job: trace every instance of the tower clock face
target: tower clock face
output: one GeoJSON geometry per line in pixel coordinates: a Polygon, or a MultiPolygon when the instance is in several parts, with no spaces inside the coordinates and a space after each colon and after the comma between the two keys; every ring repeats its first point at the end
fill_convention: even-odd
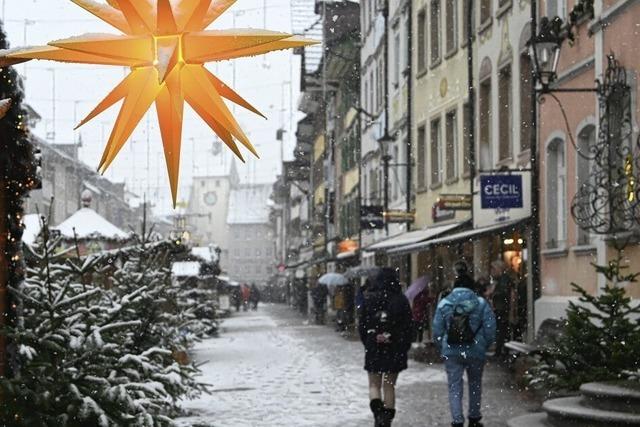
{"type": "Polygon", "coordinates": [[[217,203],[218,199],[218,197],[216,193],[214,192],[207,192],[204,196],[204,201],[207,205],[212,206],[213,206],[217,203]]]}

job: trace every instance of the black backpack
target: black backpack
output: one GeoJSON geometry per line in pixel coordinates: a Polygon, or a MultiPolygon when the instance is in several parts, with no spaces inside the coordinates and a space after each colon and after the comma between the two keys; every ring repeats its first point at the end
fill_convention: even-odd
{"type": "Polygon", "coordinates": [[[458,312],[458,306],[453,306],[453,314],[450,320],[447,333],[447,343],[450,345],[470,345],[474,343],[476,336],[482,327],[482,322],[480,325],[474,332],[470,325],[470,313],[462,311],[463,312],[458,312]]]}

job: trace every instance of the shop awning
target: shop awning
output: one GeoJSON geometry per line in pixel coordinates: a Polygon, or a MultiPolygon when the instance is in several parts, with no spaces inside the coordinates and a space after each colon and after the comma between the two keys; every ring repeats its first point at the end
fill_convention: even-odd
{"type": "Polygon", "coordinates": [[[390,254],[403,254],[421,251],[431,246],[444,245],[467,240],[471,241],[478,237],[492,233],[497,233],[514,229],[519,227],[523,224],[527,222],[529,218],[524,219],[515,220],[484,227],[467,230],[453,234],[437,238],[397,247],[392,248],[387,252],[390,254]]]}
{"type": "Polygon", "coordinates": [[[393,249],[420,243],[436,237],[444,233],[459,227],[466,222],[457,223],[431,227],[427,229],[412,231],[404,233],[374,244],[364,248],[364,251],[371,252],[377,252],[379,251],[391,253],[393,249]]]}

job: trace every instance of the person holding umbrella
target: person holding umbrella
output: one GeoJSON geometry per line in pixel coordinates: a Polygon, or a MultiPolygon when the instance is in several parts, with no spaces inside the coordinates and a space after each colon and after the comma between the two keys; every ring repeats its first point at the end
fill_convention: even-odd
{"type": "Polygon", "coordinates": [[[413,342],[422,343],[424,336],[424,331],[428,328],[428,324],[431,316],[432,306],[435,300],[431,294],[431,287],[429,286],[430,278],[426,275],[419,278],[409,286],[405,294],[411,305],[413,322],[413,342]]]}
{"type": "Polygon", "coordinates": [[[370,407],[373,413],[376,427],[390,427],[396,413],[395,386],[400,372],[407,369],[408,354],[411,344],[411,310],[407,298],[402,294],[398,276],[394,269],[384,268],[368,279],[363,292],[364,300],[359,311],[360,319],[358,327],[360,337],[365,349],[365,364],[364,369],[368,372],[370,407]]]}

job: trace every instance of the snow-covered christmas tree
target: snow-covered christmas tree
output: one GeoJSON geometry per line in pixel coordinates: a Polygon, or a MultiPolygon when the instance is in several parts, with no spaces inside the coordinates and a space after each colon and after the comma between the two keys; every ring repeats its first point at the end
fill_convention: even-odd
{"type": "Polygon", "coordinates": [[[45,223],[42,240],[27,254],[28,270],[26,284],[11,290],[23,306],[17,327],[10,329],[9,335],[19,348],[18,361],[20,369],[13,378],[2,380],[3,405],[0,410],[1,420],[15,426],[53,425],[58,426],[148,426],[169,425],[177,410],[177,400],[199,394],[204,388],[194,380],[198,370],[194,365],[178,363],[175,359],[176,350],[188,348],[191,344],[188,338],[180,337],[179,314],[171,310],[172,299],[171,282],[167,275],[170,260],[176,248],[170,242],[142,243],[118,251],[81,258],[73,254],[73,248],[61,252],[59,240],[51,237],[45,223]]]}

